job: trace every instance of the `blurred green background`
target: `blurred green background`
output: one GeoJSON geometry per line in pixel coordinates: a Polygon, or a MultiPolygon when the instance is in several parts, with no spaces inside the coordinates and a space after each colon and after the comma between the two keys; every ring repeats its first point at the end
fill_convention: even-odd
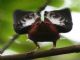
{"type": "MultiPolygon", "coordinates": [[[[36,12],[40,6],[44,5],[45,4],[47,0],[0,0],[0,48],[2,48],[5,43],[7,43],[12,36],[14,33],[15,35],[15,32],[13,28],[13,14],[14,10],[20,9],[23,10],[28,11],[26,10],[31,11],[35,11],[36,12]]],[[[9,49],[18,53],[22,53],[31,51],[36,48],[36,47],[33,42],[29,41],[28,37],[24,36],[26,35],[22,35],[7,49],[9,49]]],[[[80,53],[71,53],[73,54],[68,54],[56,56],[43,58],[35,59],[36,60],[80,60],[80,53]]],[[[69,41],[66,37],[65,39],[59,39],[57,43],[57,48],[68,46],[73,45],[77,42],[74,42],[70,40],[69,41]]],[[[72,11],[79,12],[80,10],[80,8],[78,7],[80,4],[80,0],[70,0],[71,2],[70,6],[67,6],[71,9],[71,13],[72,11]]],[[[59,8],[63,6],[64,6],[64,5],[66,2],[66,0],[52,0],[49,5],[49,6],[53,6],[54,7],[59,8]]],[[[52,48],[52,46],[49,42],[49,44],[44,45],[46,46],[41,46],[40,50],[44,50],[52,48]]]]}

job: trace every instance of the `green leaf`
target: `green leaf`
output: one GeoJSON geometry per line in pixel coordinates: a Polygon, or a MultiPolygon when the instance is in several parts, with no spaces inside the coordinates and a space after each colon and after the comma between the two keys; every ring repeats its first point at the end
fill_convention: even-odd
{"type": "Polygon", "coordinates": [[[0,0],[1,5],[0,3],[0,5],[2,9],[6,9],[8,11],[19,9],[24,10],[29,10],[36,11],[40,6],[44,5],[47,0],[34,0],[36,1],[32,0],[7,0],[9,1],[4,0],[0,0]]]}
{"type": "Polygon", "coordinates": [[[64,4],[64,0],[51,0],[50,4],[48,4],[54,7],[60,7],[64,4]]]}
{"type": "Polygon", "coordinates": [[[73,42],[65,38],[66,39],[59,39],[57,42],[57,48],[66,47],[74,44],[73,43],[73,42]]]}
{"type": "Polygon", "coordinates": [[[13,33],[13,30],[12,30],[11,24],[8,21],[0,20],[0,38],[1,40],[0,41],[2,40],[6,42],[13,33]],[[5,40],[6,40],[6,41],[5,40]]]}
{"type": "Polygon", "coordinates": [[[71,8],[73,11],[80,12],[80,6],[79,8],[80,4],[80,0],[72,0],[71,8]]]}
{"type": "Polygon", "coordinates": [[[9,49],[12,49],[14,51],[22,53],[20,52],[26,52],[33,51],[36,47],[34,43],[29,40],[28,39],[25,35],[21,35],[18,39],[16,39],[14,43],[11,45],[9,49]]]}

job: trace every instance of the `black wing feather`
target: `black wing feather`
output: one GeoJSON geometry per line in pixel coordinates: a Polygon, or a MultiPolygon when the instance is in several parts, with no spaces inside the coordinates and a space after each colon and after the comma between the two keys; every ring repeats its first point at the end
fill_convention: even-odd
{"type": "Polygon", "coordinates": [[[16,33],[20,34],[24,34],[27,33],[30,28],[30,26],[24,27],[22,27],[22,23],[20,21],[22,17],[23,16],[30,13],[34,13],[30,11],[28,11],[16,10],[14,13],[14,22],[13,27],[14,25],[14,31],[15,29],[16,33]]]}
{"type": "Polygon", "coordinates": [[[59,32],[62,33],[69,32],[72,28],[73,23],[72,22],[71,13],[69,9],[67,8],[65,9],[56,11],[59,13],[60,13],[60,15],[64,18],[65,18],[64,24],[66,24],[62,26],[56,25],[56,26],[59,32]]]}

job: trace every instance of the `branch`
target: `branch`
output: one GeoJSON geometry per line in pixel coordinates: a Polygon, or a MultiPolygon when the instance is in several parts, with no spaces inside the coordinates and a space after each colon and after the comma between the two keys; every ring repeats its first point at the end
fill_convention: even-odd
{"type": "Polygon", "coordinates": [[[51,1],[52,0],[47,0],[45,4],[38,8],[37,13],[39,13],[46,8],[46,7],[51,1]]]}
{"type": "Polygon", "coordinates": [[[3,60],[20,60],[18,59],[26,60],[24,59],[29,60],[30,60],[38,58],[46,57],[50,56],[54,56],[59,55],[71,53],[76,53],[80,52],[80,45],[75,45],[73,46],[72,46],[61,48],[52,49],[44,51],[39,51],[28,53],[21,54],[13,55],[4,56],[0,56],[0,60],[2,59],[3,60]]]}
{"type": "Polygon", "coordinates": [[[1,48],[0,49],[0,54],[1,54],[13,43],[20,35],[19,34],[15,34],[15,36],[14,34],[10,40],[9,38],[9,41],[1,48]]]}

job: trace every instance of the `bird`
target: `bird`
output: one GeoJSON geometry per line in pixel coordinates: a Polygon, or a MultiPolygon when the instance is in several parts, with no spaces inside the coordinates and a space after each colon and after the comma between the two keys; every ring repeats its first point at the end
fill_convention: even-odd
{"type": "Polygon", "coordinates": [[[56,43],[57,41],[60,37],[60,33],[66,33],[70,31],[71,31],[73,23],[72,24],[72,20],[70,10],[69,8],[65,8],[65,9],[50,11],[45,11],[44,14],[44,21],[41,20],[41,15],[39,13],[31,11],[27,11],[17,10],[14,12],[14,24],[13,24],[15,32],[19,34],[28,34],[28,38],[33,41],[38,48],[40,48],[39,44],[36,42],[53,42],[53,47],[56,47],[56,43]]]}

